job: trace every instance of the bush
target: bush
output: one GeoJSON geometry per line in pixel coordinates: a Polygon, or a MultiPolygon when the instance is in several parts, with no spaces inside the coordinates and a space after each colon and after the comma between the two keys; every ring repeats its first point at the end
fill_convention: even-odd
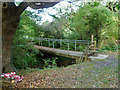
{"type": "Polygon", "coordinates": [[[114,45],[106,46],[104,45],[101,50],[101,52],[106,51],[112,51],[116,52],[118,49],[118,45],[114,45]]]}
{"type": "Polygon", "coordinates": [[[44,63],[44,68],[56,68],[57,67],[56,60],[59,58],[55,57],[57,58],[51,58],[43,59],[44,63]]]}
{"type": "Polygon", "coordinates": [[[28,12],[26,11],[21,15],[21,19],[17,30],[14,35],[13,43],[12,58],[13,59],[11,59],[14,65],[17,69],[26,69],[32,67],[34,67],[34,65],[39,64],[39,60],[37,59],[37,55],[39,52],[39,50],[34,49],[32,45],[28,44],[30,43],[30,40],[28,39],[32,38],[33,39],[35,35],[34,33],[35,21],[31,20],[29,16],[28,17],[28,12]]]}

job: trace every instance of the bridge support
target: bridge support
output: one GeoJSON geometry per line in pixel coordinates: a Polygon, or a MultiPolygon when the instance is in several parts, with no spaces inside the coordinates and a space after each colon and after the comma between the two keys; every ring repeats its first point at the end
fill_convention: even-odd
{"type": "Polygon", "coordinates": [[[83,62],[83,56],[79,57],[76,57],[76,62],[77,64],[83,62]]]}
{"type": "Polygon", "coordinates": [[[76,61],[77,64],[80,63],[80,57],[79,59],[77,56],[76,61]]]}

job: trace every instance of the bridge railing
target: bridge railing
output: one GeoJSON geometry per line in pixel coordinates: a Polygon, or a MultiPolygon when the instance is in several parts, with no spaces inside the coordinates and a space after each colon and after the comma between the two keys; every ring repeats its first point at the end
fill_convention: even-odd
{"type": "Polygon", "coordinates": [[[93,43],[94,43],[94,41],[92,42],[88,40],[76,40],[62,39],[57,39],[47,38],[43,38],[35,37],[37,38],[33,38],[35,39],[30,41],[33,42],[34,40],[35,43],[33,44],[37,44],[41,46],[45,46],[55,48],[65,49],[65,46],[67,46],[67,48],[68,52],[71,48],[71,44],[72,46],[72,51],[78,51],[79,51],[79,47],[82,46],[83,50],[84,50],[86,46],[88,46],[93,43]],[[73,49],[74,47],[74,50],[73,49]]]}

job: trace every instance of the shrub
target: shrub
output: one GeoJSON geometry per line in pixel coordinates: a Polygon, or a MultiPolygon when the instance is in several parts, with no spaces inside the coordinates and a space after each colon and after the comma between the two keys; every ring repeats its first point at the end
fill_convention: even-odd
{"type": "Polygon", "coordinates": [[[43,59],[44,63],[44,68],[53,68],[57,67],[56,60],[59,58],[55,57],[57,58],[51,58],[43,59]]]}

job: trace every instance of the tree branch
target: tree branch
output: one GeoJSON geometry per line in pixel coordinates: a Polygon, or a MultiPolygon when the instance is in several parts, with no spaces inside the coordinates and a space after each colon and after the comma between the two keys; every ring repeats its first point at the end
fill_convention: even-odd
{"type": "Polygon", "coordinates": [[[20,14],[29,6],[34,9],[38,9],[51,7],[58,3],[59,2],[21,2],[19,6],[17,7],[18,9],[18,13],[20,14]]]}
{"type": "Polygon", "coordinates": [[[117,12],[116,7],[117,2],[115,2],[113,7],[113,11],[116,12],[117,12]]]}
{"type": "Polygon", "coordinates": [[[30,5],[29,6],[34,9],[38,9],[51,7],[58,3],[59,2],[38,2],[40,3],[36,2],[32,2],[28,4],[30,5]]]}
{"type": "Polygon", "coordinates": [[[112,11],[111,5],[112,3],[113,2],[109,2],[109,6],[107,7],[111,10],[109,11],[112,11]]]}
{"type": "Polygon", "coordinates": [[[17,7],[18,9],[18,13],[21,14],[28,6],[28,2],[21,2],[19,6],[17,7]]]}

